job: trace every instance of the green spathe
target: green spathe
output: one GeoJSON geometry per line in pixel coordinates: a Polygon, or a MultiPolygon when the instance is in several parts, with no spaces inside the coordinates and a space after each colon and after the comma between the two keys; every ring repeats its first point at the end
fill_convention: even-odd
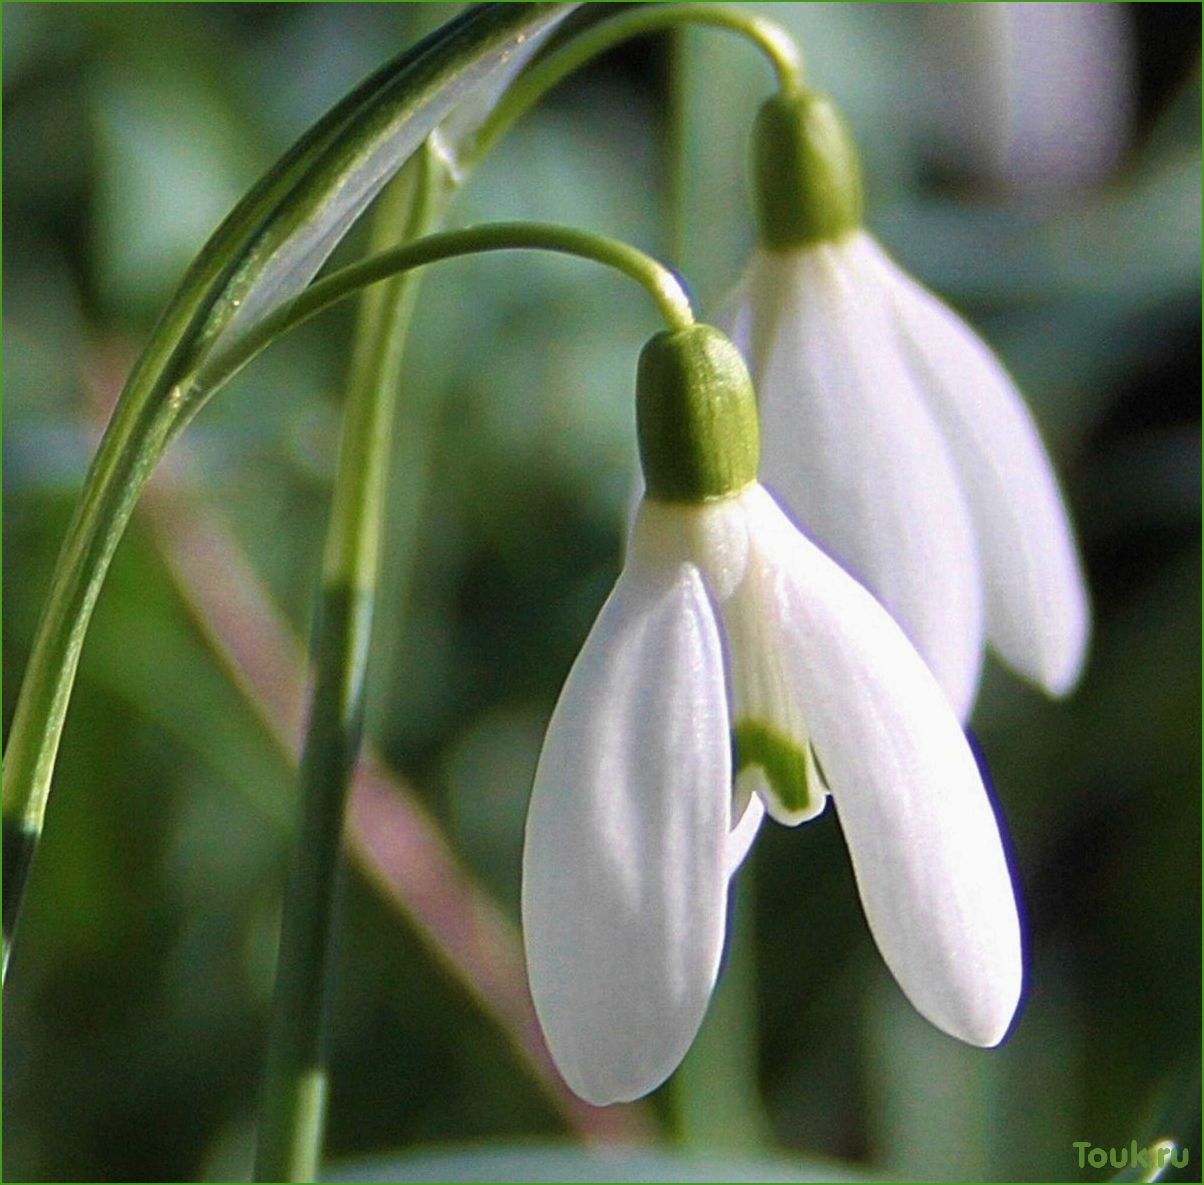
{"type": "Polygon", "coordinates": [[[720,330],[701,324],[653,335],[640,354],[637,375],[637,412],[639,447],[648,498],[669,502],[699,503],[733,495],[756,480],[759,464],[759,434],[754,391],[740,352],[720,330]]]}
{"type": "Polygon", "coordinates": [[[764,102],[753,127],[752,156],[755,210],[761,244],[768,249],[784,251],[818,242],[838,240],[861,224],[862,201],[859,165],[855,146],[837,110],[825,95],[806,90],[795,94],[779,94],[764,102]]]}
{"type": "Polygon", "coordinates": [[[811,785],[812,767],[806,750],[790,738],[763,722],[752,718],[744,718],[737,722],[733,731],[735,758],[734,766],[737,773],[751,767],[761,768],[774,795],[789,812],[802,814],[809,811],[814,801],[811,785]]]}

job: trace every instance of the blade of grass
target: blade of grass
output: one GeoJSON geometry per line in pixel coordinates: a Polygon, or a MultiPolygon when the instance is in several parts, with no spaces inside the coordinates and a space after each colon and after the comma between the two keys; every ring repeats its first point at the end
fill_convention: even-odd
{"type": "MultiPolygon", "coordinates": [[[[324,560],[315,634],[316,672],[311,714],[301,760],[300,818],[285,895],[256,1160],[256,1180],[310,1180],[318,1173],[324,1133],[327,1089],[326,1015],[331,952],[338,920],[344,814],[349,786],[360,749],[369,647],[377,588],[392,428],[400,395],[404,345],[417,291],[418,274],[405,273],[361,295],[324,560]]],[[[450,186],[429,144],[384,194],[373,218],[372,252],[421,237],[437,223],[450,186]]]]}
{"type": "Polygon", "coordinates": [[[473,8],[379,70],[308,131],[222,223],[184,278],[132,372],[91,467],[58,560],[12,720],[3,768],[4,869],[3,895],[4,975],[28,872],[41,831],[61,735],[86,630],[109,565],[140,492],[171,438],[181,409],[175,384],[182,371],[199,363],[208,347],[230,330],[247,331],[260,318],[306,285],[352,222],[410,154],[457,104],[504,66],[525,42],[549,29],[575,6],[571,4],[488,4],[473,8]]]}

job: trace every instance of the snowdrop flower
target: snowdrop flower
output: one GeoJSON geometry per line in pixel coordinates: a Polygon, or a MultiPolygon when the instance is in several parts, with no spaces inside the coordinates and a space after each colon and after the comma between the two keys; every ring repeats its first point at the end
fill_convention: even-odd
{"type": "Polygon", "coordinates": [[[761,401],[765,483],[781,497],[809,535],[883,602],[930,665],[963,720],[974,705],[986,639],[1015,671],[1057,696],[1073,688],[1084,661],[1090,613],[1067,511],[1032,417],[1008,375],[986,345],[952,311],[900,270],[860,225],[860,190],[855,152],[830,102],[813,92],[772,98],[761,110],[753,136],[760,244],[722,323],[746,355],[761,401]]]}
{"type": "Polygon", "coordinates": [[[848,845],[866,915],[885,961],[916,1008],[941,1029],[971,1043],[991,1047],[1003,1037],[1018,1002],[1022,972],[1018,915],[996,820],[957,718],[932,675],[889,615],[867,592],[800,533],[758,481],[758,429],[751,383],[735,346],[714,328],[696,327],[653,337],[641,356],[637,383],[640,448],[646,486],[619,577],[566,681],[545,738],[530,803],[523,863],[522,915],[532,996],[555,1063],[575,1093],[597,1105],[637,1098],[661,1084],[682,1059],[698,1030],[717,974],[723,943],[729,877],[750,843],[764,811],[787,825],[814,818],[832,796],[848,845]]]}

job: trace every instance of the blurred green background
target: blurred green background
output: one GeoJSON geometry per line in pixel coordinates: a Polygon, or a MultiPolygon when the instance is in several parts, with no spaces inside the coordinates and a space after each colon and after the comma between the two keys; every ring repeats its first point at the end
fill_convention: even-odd
{"type": "MultiPolygon", "coordinates": [[[[935,1179],[1099,1179],[1108,1173],[1078,1168],[1073,1140],[1117,1148],[1169,1134],[1187,1145],[1198,1180],[1200,1000],[1200,10],[1198,5],[766,5],[802,37],[813,79],[842,103],[864,149],[871,226],[910,269],[973,317],[1018,377],[1048,438],[1079,527],[1097,616],[1090,666],[1076,696],[1054,705],[990,664],[974,725],[1006,815],[1027,919],[1030,965],[1026,1003],[1008,1044],[988,1054],[946,1039],[911,1012],[871,945],[833,812],[797,832],[768,825],[739,884],[728,969],[699,1044],[639,1120],[649,1149],[625,1171],[671,1179],[685,1170],[655,1152],[721,1157],[732,1178],[868,1172],[935,1179]]],[[[155,495],[170,512],[134,520],[102,596],[85,653],[4,1007],[4,1177],[13,1180],[241,1178],[249,1168],[292,780],[290,766],[218,656],[171,564],[170,527],[180,516],[231,536],[300,638],[309,630],[351,322],[346,308],[278,343],[191,426],[155,495]]],[[[521,256],[447,264],[424,282],[409,358],[380,618],[372,658],[369,736],[515,927],[522,820],[542,730],[568,668],[615,574],[634,465],[632,385],[636,353],[657,317],[625,283],[581,264],[521,256]]],[[[95,440],[99,417],[185,266],[227,209],[293,139],[363,75],[455,11],[445,4],[4,4],[4,720],[7,727],[48,577],[95,440]]],[[[675,260],[707,310],[722,301],[752,243],[744,168],[749,121],[772,81],[754,53],[720,33],[625,46],[575,78],[515,131],[461,194],[452,221],[529,217],[593,227],[675,260]],[[667,159],[673,95],[683,113],[681,169],[667,159]]],[[[352,873],[335,1008],[330,1155],[341,1160],[572,1141],[574,1126],[476,996],[406,917],[352,873]]],[[[488,1161],[409,1161],[381,1172],[482,1173],[488,1161]]],[[[229,605],[246,577],[225,563],[200,591],[229,605]]],[[[567,1179],[578,1162],[558,1150],[519,1171],[567,1179]]]]}

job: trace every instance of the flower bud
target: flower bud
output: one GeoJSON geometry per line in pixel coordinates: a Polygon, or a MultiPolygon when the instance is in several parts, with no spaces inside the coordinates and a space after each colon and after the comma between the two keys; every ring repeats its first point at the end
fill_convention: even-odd
{"type": "Polygon", "coordinates": [[[755,209],[761,245],[781,252],[816,242],[837,240],[860,226],[862,210],[860,172],[855,146],[837,110],[827,97],[809,90],[793,95],[778,94],[764,103],[753,126],[752,151],[755,209]]]}
{"type": "Polygon", "coordinates": [[[698,503],[734,495],[756,480],[759,463],[759,433],[754,392],[743,358],[729,339],[718,329],[701,324],[680,330],[660,332],[650,339],[641,353],[637,373],[637,417],[639,446],[647,497],[660,501],[698,503]]]}

